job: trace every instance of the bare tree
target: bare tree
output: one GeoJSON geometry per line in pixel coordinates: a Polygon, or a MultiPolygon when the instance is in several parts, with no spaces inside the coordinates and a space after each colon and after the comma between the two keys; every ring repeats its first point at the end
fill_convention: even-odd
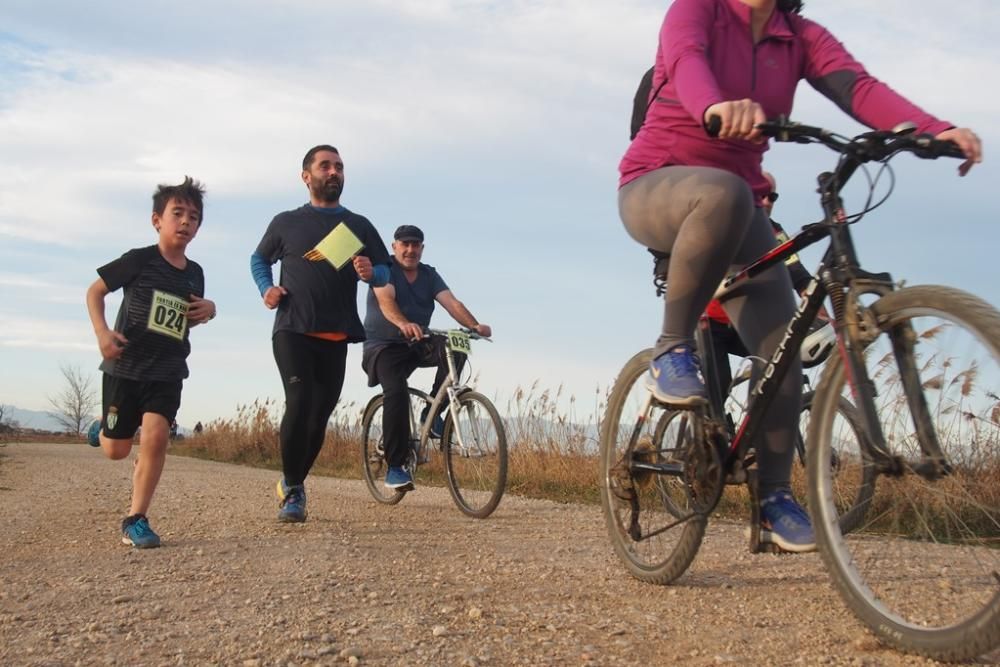
{"type": "Polygon", "coordinates": [[[92,418],[94,411],[98,404],[93,383],[93,378],[85,375],[79,367],[61,363],[60,370],[65,382],[63,389],[57,394],[48,398],[49,402],[53,409],[49,414],[58,421],[68,433],[80,436],[86,426],[92,418]]]}
{"type": "Polygon", "coordinates": [[[12,416],[13,410],[12,406],[0,404],[0,446],[8,442],[17,438],[20,431],[20,425],[12,416]]]}

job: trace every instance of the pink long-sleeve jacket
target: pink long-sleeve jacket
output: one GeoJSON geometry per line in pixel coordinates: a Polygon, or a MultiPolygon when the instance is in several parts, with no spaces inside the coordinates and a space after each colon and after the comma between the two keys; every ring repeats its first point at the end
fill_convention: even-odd
{"type": "Polygon", "coordinates": [[[646,173],[669,165],[708,166],[728,170],[746,179],[758,199],[770,189],[760,167],[768,143],[712,139],[706,133],[701,122],[706,108],[718,102],[749,98],[760,104],[768,118],[791,113],[795,89],[802,78],[858,121],[872,128],[889,129],[904,121],[914,121],[919,131],[935,134],[954,126],[925,112],[870,75],[825,28],[798,15],[775,11],[766,25],[762,39],[755,46],[751,30],[751,8],[738,0],[674,0],[661,27],[652,88],[654,95],[662,80],[667,79],[648,110],[646,121],[620,162],[620,187],[646,173]]]}

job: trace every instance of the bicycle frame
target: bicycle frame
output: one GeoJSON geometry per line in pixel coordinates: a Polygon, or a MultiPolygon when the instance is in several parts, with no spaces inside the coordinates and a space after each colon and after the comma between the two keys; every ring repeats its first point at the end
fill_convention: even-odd
{"type": "MultiPolygon", "coordinates": [[[[888,451],[875,402],[877,391],[864,366],[865,322],[858,321],[860,296],[867,294],[882,296],[894,290],[894,283],[889,273],[871,273],[861,269],[850,233],[840,191],[862,162],[858,157],[845,155],[835,172],[823,172],[818,179],[825,218],[823,222],[808,225],[798,234],[779,245],[725,280],[715,298],[723,298],[748,280],[784,261],[790,256],[828,237],[830,244],[778,346],[750,393],[750,408],[731,439],[723,461],[724,471],[734,472],[752,442],[813,321],[827,296],[831,298],[838,353],[847,370],[847,380],[868,436],[867,441],[873,461],[880,473],[902,474],[902,463],[888,451]]],[[[948,473],[914,361],[912,328],[907,324],[896,327],[889,333],[902,380],[907,387],[911,412],[925,460],[915,468],[919,475],[938,476],[948,473]]],[[[719,423],[726,424],[722,391],[715,379],[715,360],[710,346],[699,341],[699,347],[707,363],[706,383],[709,395],[709,415],[719,423]]]]}
{"type": "MultiPolygon", "coordinates": [[[[445,355],[449,370],[448,375],[433,398],[428,394],[418,390],[419,395],[429,404],[428,416],[436,415],[447,397],[448,405],[441,415],[442,419],[446,418],[456,403],[457,397],[462,393],[472,388],[460,383],[453,351],[449,345],[445,345],[445,355]]],[[[417,445],[417,457],[419,461],[425,451],[430,451],[430,432],[433,419],[428,417],[418,429],[416,424],[411,422],[411,433],[419,433],[417,445]]],[[[427,335],[438,335],[447,337],[448,331],[427,329],[427,335]]],[[[456,438],[460,447],[465,448],[461,429],[455,429],[456,438]]],[[[411,420],[416,421],[411,413],[411,420]]]]}

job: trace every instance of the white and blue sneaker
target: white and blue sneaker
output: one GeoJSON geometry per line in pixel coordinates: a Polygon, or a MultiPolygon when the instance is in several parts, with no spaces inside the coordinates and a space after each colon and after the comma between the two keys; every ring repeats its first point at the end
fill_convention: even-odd
{"type": "Polygon", "coordinates": [[[304,485],[291,486],[286,484],[284,479],[280,479],[276,489],[280,502],[278,517],[279,522],[288,523],[300,523],[305,521],[307,516],[306,507],[306,495],[304,485]]]}
{"type": "MultiPolygon", "coordinates": [[[[431,423],[429,431],[429,438],[440,440],[443,433],[443,419],[439,411],[439,413],[435,415],[431,423]]],[[[425,406],[420,415],[420,421],[422,425],[426,421],[430,406],[425,406]]]]}
{"type": "Polygon", "coordinates": [[[683,345],[678,345],[651,361],[649,372],[646,379],[647,387],[657,400],[670,405],[693,406],[707,402],[705,387],[701,377],[699,361],[690,347],[683,345]]]}
{"type": "Polygon", "coordinates": [[[384,484],[387,488],[399,491],[410,491],[415,488],[411,474],[403,466],[390,466],[385,477],[384,484]]]}
{"type": "Polygon", "coordinates": [[[87,437],[88,444],[92,447],[100,447],[101,419],[95,419],[88,428],[87,437]]]}
{"type": "Polygon", "coordinates": [[[808,514],[787,490],[780,490],[772,493],[760,502],[760,544],[772,543],[785,551],[795,553],[804,553],[816,550],[815,536],[808,514]]]}
{"type": "Polygon", "coordinates": [[[124,519],[122,523],[122,543],[139,549],[160,547],[161,542],[159,536],[153,531],[149,524],[147,517],[141,514],[137,514],[124,519]]]}

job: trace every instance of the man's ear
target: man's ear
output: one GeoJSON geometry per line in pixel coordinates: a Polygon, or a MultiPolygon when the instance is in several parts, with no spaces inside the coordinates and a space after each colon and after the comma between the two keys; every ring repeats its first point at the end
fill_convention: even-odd
{"type": "Polygon", "coordinates": [[[159,232],[161,222],[161,218],[159,214],[155,212],[152,213],[151,220],[152,224],[155,230],[159,232]]]}

